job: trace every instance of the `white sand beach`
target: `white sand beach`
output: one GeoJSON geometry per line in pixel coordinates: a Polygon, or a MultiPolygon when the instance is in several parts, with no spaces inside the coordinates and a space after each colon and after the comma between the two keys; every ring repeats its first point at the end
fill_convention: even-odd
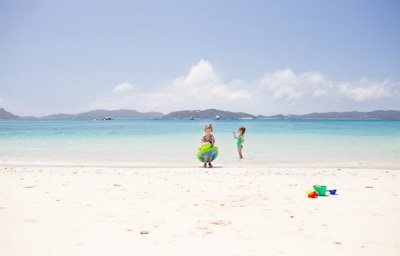
{"type": "Polygon", "coordinates": [[[18,255],[75,255],[265,255],[376,255],[395,256],[400,255],[400,168],[366,168],[288,167],[225,167],[206,169],[195,167],[135,167],[131,168],[93,167],[18,167],[0,166],[0,255],[14,256],[18,255]],[[328,189],[337,189],[337,194],[313,199],[307,198],[305,191],[314,184],[328,185],[328,189]]]}

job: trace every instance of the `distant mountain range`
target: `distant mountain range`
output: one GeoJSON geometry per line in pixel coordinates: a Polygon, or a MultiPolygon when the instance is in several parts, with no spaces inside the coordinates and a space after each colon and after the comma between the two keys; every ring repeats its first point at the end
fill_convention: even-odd
{"type": "Polygon", "coordinates": [[[288,115],[284,116],[282,115],[272,116],[272,118],[296,119],[371,119],[396,120],[400,120],[400,111],[390,110],[375,110],[377,111],[365,112],[359,112],[355,111],[349,112],[338,112],[318,113],[314,113],[302,115],[288,115]]]}
{"type": "Polygon", "coordinates": [[[254,119],[257,118],[253,115],[247,113],[239,112],[236,113],[234,112],[225,111],[213,109],[209,109],[207,110],[189,110],[172,112],[164,116],[163,119],[197,119],[236,119],[243,118],[254,119]]]}
{"type": "Polygon", "coordinates": [[[161,118],[166,115],[162,113],[156,112],[148,112],[142,113],[135,110],[95,110],[78,114],[55,114],[47,116],[39,117],[21,117],[8,112],[4,109],[0,107],[0,119],[34,119],[57,120],[73,120],[78,119],[76,120],[85,119],[103,119],[107,117],[111,117],[113,119],[150,119],[161,118]]]}
{"type": "Polygon", "coordinates": [[[65,119],[69,120],[76,119],[102,119],[106,118],[119,119],[151,119],[160,118],[164,116],[164,114],[157,112],[148,112],[142,113],[135,110],[104,110],[98,109],[100,110],[95,110],[74,115],[70,114],[58,114],[47,116],[41,117],[41,119],[65,119]]]}
{"type": "Polygon", "coordinates": [[[4,108],[0,108],[0,119],[17,119],[21,117],[15,115],[11,113],[6,111],[4,108]]]}
{"type": "Polygon", "coordinates": [[[400,120],[400,111],[392,110],[380,110],[369,112],[359,112],[355,111],[351,112],[340,112],[318,113],[314,113],[303,115],[282,115],[266,116],[260,115],[256,116],[246,113],[225,111],[213,109],[203,110],[189,110],[172,112],[166,115],[159,112],[148,112],[142,113],[135,110],[95,110],[78,114],[57,114],[40,117],[20,117],[9,112],[2,108],[0,108],[0,119],[33,119],[56,120],[67,120],[108,119],[371,119],[400,120]]]}

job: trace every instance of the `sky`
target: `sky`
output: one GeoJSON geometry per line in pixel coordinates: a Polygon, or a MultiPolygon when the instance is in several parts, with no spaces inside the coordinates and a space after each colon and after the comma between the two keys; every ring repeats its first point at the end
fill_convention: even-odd
{"type": "Polygon", "coordinates": [[[102,1],[78,0],[0,0],[0,107],[20,116],[42,116],[59,113],[74,114],[97,109],[132,109],[142,112],[155,111],[167,114],[173,111],[215,108],[230,111],[264,115],[285,114],[303,114],[315,112],[347,111],[400,110],[400,0],[283,0],[279,1],[193,0],[102,1]]]}

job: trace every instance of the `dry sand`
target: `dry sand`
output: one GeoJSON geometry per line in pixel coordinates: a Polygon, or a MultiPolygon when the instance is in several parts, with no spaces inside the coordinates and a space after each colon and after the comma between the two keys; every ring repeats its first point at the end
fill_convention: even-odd
{"type": "Polygon", "coordinates": [[[295,167],[230,167],[206,169],[194,167],[167,168],[55,167],[4,167],[0,168],[0,256],[69,255],[253,255],[374,255],[400,256],[400,170],[395,168],[389,169],[295,167]],[[307,198],[305,191],[314,184],[323,184],[336,189],[338,194],[314,199],[307,198]]]}

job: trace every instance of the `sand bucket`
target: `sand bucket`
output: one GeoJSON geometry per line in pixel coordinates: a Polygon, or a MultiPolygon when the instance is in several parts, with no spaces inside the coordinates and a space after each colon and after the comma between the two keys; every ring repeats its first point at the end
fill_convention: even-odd
{"type": "Polygon", "coordinates": [[[316,192],[317,192],[319,196],[325,196],[326,194],[326,186],[324,185],[314,185],[313,187],[316,192]]]}

